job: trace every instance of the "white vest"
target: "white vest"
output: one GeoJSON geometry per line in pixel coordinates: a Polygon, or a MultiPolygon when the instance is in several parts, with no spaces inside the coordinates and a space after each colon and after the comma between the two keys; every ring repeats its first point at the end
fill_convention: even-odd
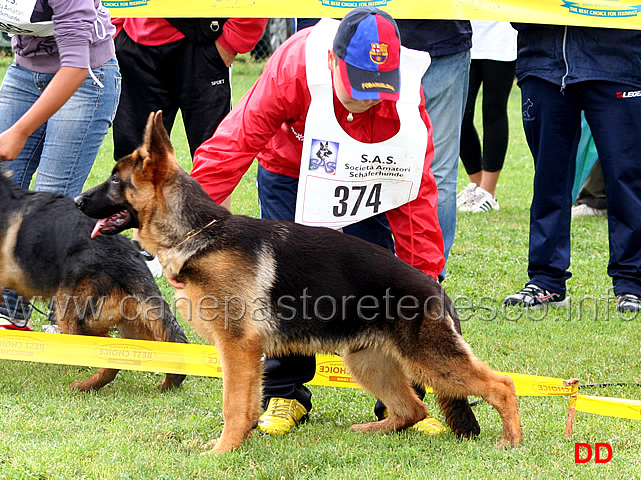
{"type": "Polygon", "coordinates": [[[378,143],[362,143],[349,136],[338,123],[334,111],[331,73],[326,60],[340,21],[324,18],[313,28],[308,38],[306,48],[306,72],[311,101],[306,120],[297,198],[295,222],[307,225],[340,228],[405,204],[417,198],[420,186],[429,134],[419,112],[421,80],[430,62],[430,54],[401,47],[401,92],[396,106],[400,121],[400,129],[391,139],[378,143]]]}
{"type": "Polygon", "coordinates": [[[0,30],[11,34],[30,35],[42,37],[50,36],[54,36],[54,26],[52,21],[31,23],[30,20],[35,6],[36,0],[0,0],[0,30]]]}

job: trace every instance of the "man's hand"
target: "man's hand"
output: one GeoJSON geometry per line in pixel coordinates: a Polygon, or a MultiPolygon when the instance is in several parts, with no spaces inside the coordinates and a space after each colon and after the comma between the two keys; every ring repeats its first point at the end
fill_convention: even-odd
{"type": "Polygon", "coordinates": [[[169,284],[176,289],[184,289],[186,286],[186,284],[182,282],[178,282],[174,277],[172,272],[171,272],[165,267],[163,267],[166,279],[169,284]]]}
{"type": "Polygon", "coordinates": [[[219,42],[215,40],[215,45],[219,53],[219,54],[227,67],[231,66],[234,60],[236,55],[229,52],[221,46],[219,42]]]}

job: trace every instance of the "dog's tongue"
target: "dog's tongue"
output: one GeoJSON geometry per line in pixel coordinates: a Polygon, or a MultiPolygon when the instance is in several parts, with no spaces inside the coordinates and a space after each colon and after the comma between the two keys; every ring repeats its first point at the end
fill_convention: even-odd
{"type": "Polygon", "coordinates": [[[96,236],[100,234],[100,231],[107,222],[108,219],[101,219],[96,222],[96,223],[91,234],[91,238],[95,238],[96,236]]]}
{"type": "Polygon", "coordinates": [[[125,210],[117,212],[107,218],[99,219],[96,223],[91,234],[91,238],[95,238],[98,234],[106,232],[106,234],[115,233],[111,231],[115,229],[120,229],[129,222],[130,218],[130,214],[125,210]]]}

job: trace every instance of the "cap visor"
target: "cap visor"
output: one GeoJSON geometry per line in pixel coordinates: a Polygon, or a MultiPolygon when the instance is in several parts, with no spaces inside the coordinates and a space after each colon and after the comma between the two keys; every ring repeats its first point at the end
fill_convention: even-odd
{"type": "Polygon", "coordinates": [[[343,82],[351,97],[357,100],[398,100],[400,93],[400,78],[398,69],[387,72],[374,72],[359,69],[348,64],[343,60],[339,58],[339,66],[343,82]]]}

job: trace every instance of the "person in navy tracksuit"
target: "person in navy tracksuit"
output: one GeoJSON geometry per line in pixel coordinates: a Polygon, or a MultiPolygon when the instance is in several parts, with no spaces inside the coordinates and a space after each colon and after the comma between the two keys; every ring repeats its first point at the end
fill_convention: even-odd
{"type": "Polygon", "coordinates": [[[582,110],[592,132],[601,162],[607,195],[610,258],[607,270],[612,279],[617,300],[617,310],[637,312],[641,309],[641,31],[583,27],[515,24],[518,34],[517,80],[522,92],[522,118],[527,141],[535,162],[534,191],[531,209],[528,275],[530,279],[523,290],[504,299],[504,304],[536,307],[546,303],[561,306],[566,304],[566,282],[570,277],[570,226],[573,182],[575,169],[575,147],[580,131],[582,110]]]}

